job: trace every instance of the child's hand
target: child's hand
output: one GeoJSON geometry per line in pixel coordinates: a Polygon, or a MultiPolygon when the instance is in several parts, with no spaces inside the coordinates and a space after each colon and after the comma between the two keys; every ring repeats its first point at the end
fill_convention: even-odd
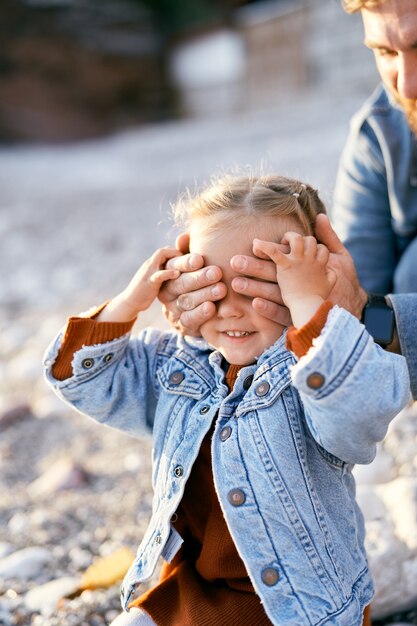
{"type": "Polygon", "coordinates": [[[144,262],[126,288],[126,289],[113,299],[98,316],[97,321],[119,321],[121,322],[133,320],[139,312],[148,309],[158,295],[163,282],[172,279],[176,279],[180,274],[179,270],[175,269],[164,269],[165,264],[169,259],[182,254],[177,248],[166,247],[157,250],[149,259],[144,262]]]}
{"type": "Polygon", "coordinates": [[[311,236],[304,236],[294,232],[287,232],[280,243],[289,245],[289,252],[285,253],[280,250],[279,244],[255,239],[253,245],[253,250],[256,255],[264,255],[272,260],[276,264],[277,280],[280,288],[283,301],[290,310],[293,323],[297,328],[304,325],[314,314],[319,307],[327,298],[336,281],[336,275],[327,265],[329,257],[329,252],[325,246],[317,243],[316,239],[311,236]]]}

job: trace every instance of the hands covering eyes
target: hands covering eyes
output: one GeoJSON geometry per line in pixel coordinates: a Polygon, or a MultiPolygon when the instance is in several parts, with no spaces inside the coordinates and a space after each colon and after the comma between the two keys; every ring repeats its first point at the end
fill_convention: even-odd
{"type": "MultiPolygon", "coordinates": [[[[204,267],[204,260],[201,255],[189,253],[189,237],[187,233],[179,236],[176,243],[177,247],[183,254],[168,261],[165,267],[180,270],[180,276],[163,284],[158,297],[164,306],[164,314],[170,323],[187,335],[199,335],[199,327],[214,315],[216,309],[215,302],[226,296],[227,288],[223,282],[221,269],[216,266],[204,267]]],[[[283,301],[280,288],[277,283],[277,266],[258,248],[257,256],[237,255],[231,258],[231,268],[242,275],[233,278],[231,286],[236,292],[252,298],[252,305],[257,312],[267,318],[280,324],[287,326],[291,323],[290,313],[283,301]]],[[[328,297],[331,302],[345,308],[359,319],[367,299],[365,291],[360,287],[352,259],[331,226],[327,216],[321,214],[316,218],[315,231],[316,239],[329,250],[328,267],[335,273],[334,284],[328,297]]],[[[288,246],[281,246],[282,252],[288,251],[288,246]]]]}

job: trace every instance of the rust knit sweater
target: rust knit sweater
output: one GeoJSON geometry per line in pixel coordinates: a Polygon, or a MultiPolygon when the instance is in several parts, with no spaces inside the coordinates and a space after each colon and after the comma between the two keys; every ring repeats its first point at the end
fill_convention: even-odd
{"type": "MultiPolygon", "coordinates": [[[[246,623],[267,626],[271,624],[250,581],[245,566],[238,553],[227,527],[214,486],[211,463],[211,441],[214,423],[203,441],[198,456],[186,485],[185,492],[173,524],[184,540],[182,547],[170,564],[164,563],[158,584],[150,590],[132,602],[130,606],[143,608],[158,626],[241,626],[246,623]]],[[[87,318],[71,318],[68,323],[61,349],[53,369],[53,376],[62,380],[72,375],[71,363],[74,353],[84,345],[91,345],[116,338],[129,331],[135,320],[125,324],[95,322],[94,317],[101,311],[101,306],[87,318]]],[[[287,347],[300,357],[306,353],[312,344],[312,340],[319,335],[326,321],[331,304],[326,302],[320,308],[312,319],[301,329],[290,328],[287,337],[287,347]]],[[[229,365],[226,374],[226,381],[231,391],[241,366],[229,365]]],[[[369,606],[365,612],[363,626],[370,626],[369,606]]]]}

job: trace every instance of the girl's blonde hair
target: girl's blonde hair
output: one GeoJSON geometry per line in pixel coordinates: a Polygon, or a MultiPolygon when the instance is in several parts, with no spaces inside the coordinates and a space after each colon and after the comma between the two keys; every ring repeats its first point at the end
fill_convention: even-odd
{"type": "Polygon", "coordinates": [[[192,194],[189,189],[181,196],[173,208],[173,213],[176,224],[181,227],[187,229],[195,218],[205,218],[204,230],[217,228],[220,220],[225,226],[232,225],[238,225],[237,220],[259,216],[275,216],[291,218],[298,223],[306,234],[313,234],[315,219],[319,213],[326,213],[326,209],[316,190],[309,185],[287,177],[271,175],[259,176],[240,176],[227,175],[215,178],[198,193],[192,194]]]}
{"type": "Polygon", "coordinates": [[[376,7],[381,4],[385,0],[342,0],[342,5],[345,11],[350,14],[355,13],[363,9],[371,9],[376,7]]]}

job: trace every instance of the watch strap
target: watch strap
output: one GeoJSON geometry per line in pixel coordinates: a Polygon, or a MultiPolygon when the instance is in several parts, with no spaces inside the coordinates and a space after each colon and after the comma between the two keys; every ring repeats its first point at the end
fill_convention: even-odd
{"type": "Polygon", "coordinates": [[[374,341],[383,347],[388,346],[393,340],[394,335],[395,317],[393,309],[387,301],[384,295],[379,294],[369,293],[367,303],[363,309],[361,321],[369,333],[374,339],[374,341]]]}

